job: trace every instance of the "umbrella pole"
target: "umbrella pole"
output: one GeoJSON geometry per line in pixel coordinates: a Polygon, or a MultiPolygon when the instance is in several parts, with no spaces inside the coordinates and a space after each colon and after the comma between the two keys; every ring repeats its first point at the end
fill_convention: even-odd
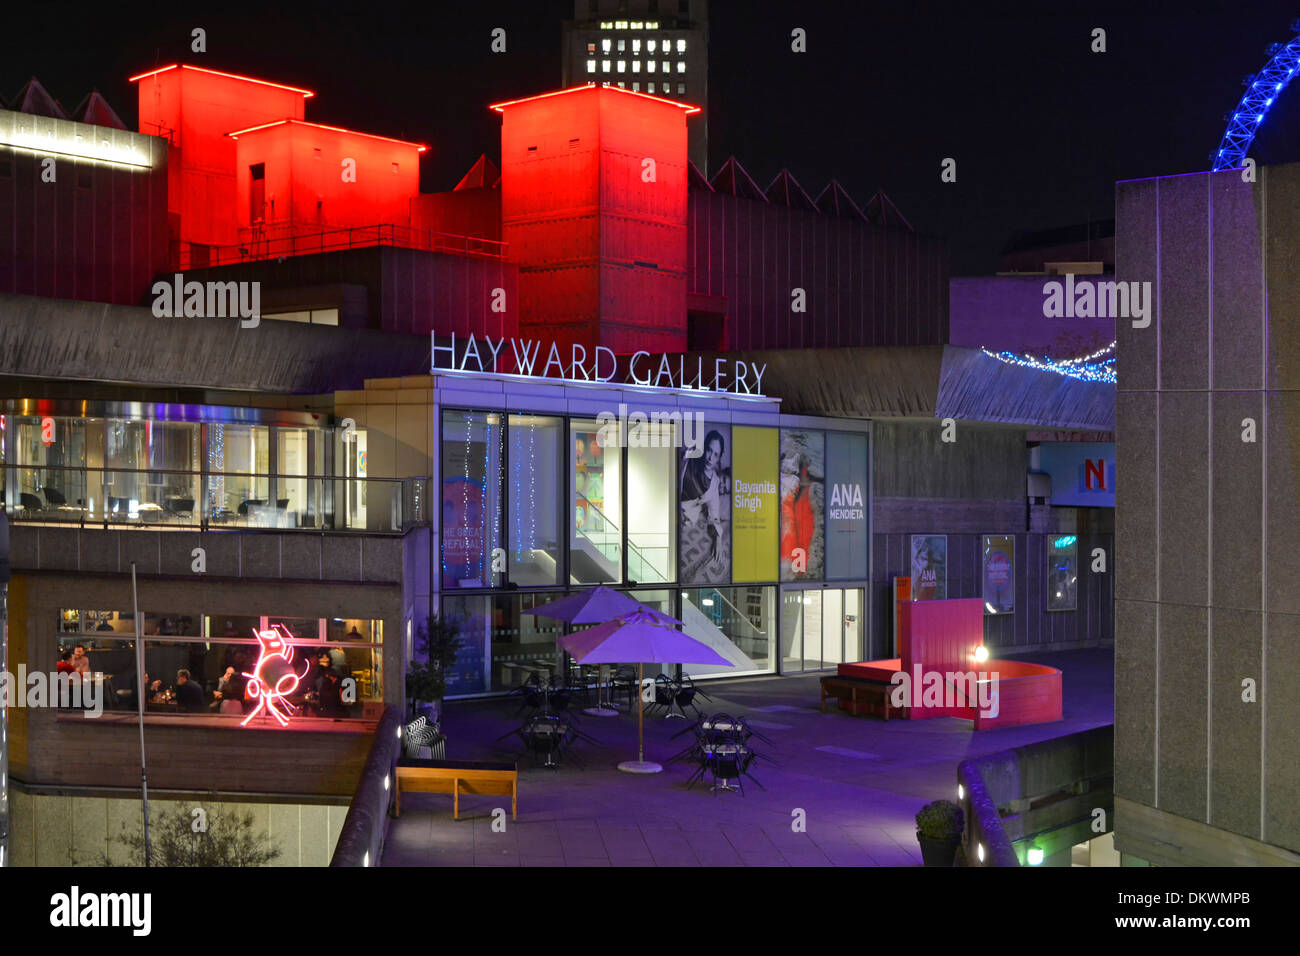
{"type": "Polygon", "coordinates": [[[638,760],[623,762],[618,765],[619,770],[630,773],[649,774],[660,772],[663,768],[660,764],[646,761],[644,757],[644,739],[643,732],[644,710],[644,665],[641,661],[638,665],[638,685],[637,689],[638,709],[638,760]]]}

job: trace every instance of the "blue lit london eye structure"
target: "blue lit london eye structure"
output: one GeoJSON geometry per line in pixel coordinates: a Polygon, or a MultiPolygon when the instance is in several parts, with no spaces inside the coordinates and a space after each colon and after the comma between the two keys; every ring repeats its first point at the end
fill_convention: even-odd
{"type": "Polygon", "coordinates": [[[1252,142],[1270,107],[1300,69],[1300,20],[1292,22],[1291,29],[1296,34],[1286,44],[1276,43],[1268,47],[1269,60],[1258,73],[1247,77],[1243,80],[1246,90],[1236,108],[1225,116],[1228,125],[1216,152],[1211,155],[1213,172],[1238,168],[1242,166],[1252,142]]]}

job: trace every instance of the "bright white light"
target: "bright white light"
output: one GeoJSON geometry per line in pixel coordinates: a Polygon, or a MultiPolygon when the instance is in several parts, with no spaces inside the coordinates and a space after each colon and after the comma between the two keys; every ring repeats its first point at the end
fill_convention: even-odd
{"type": "Polygon", "coordinates": [[[974,656],[977,663],[982,663],[988,660],[989,655],[986,646],[980,645],[975,649],[974,656]]]}
{"type": "Polygon", "coordinates": [[[389,792],[388,791],[390,787],[390,782],[389,775],[386,775],[384,779],[384,786],[385,792],[389,792]]]}
{"type": "Polygon", "coordinates": [[[714,606],[714,600],[711,598],[705,598],[702,602],[703,606],[710,607],[714,606]]]}
{"type": "Polygon", "coordinates": [[[963,785],[959,783],[957,789],[959,800],[964,800],[965,793],[963,785]]]}
{"type": "Polygon", "coordinates": [[[609,38],[602,39],[602,51],[608,54],[611,50],[611,46],[612,42],[609,38]]]}
{"type": "Polygon", "coordinates": [[[677,53],[685,53],[686,49],[686,39],[677,39],[677,53]]]}
{"type": "Polygon", "coordinates": [[[592,73],[596,72],[596,60],[587,60],[587,72],[592,73]]]}
{"type": "Polygon", "coordinates": [[[79,124],[60,123],[64,130],[54,126],[57,121],[23,115],[20,119],[16,119],[7,130],[0,132],[0,145],[44,155],[57,155],[142,169],[152,168],[152,158],[136,139],[143,139],[136,134],[117,132],[112,134],[116,142],[103,135],[103,128],[79,124]]]}
{"type": "Polygon", "coordinates": [[[1043,861],[1044,857],[1044,851],[1035,845],[1031,845],[1027,850],[1026,858],[1029,865],[1034,866],[1040,865],[1043,861]]]}
{"type": "Polygon", "coordinates": [[[985,856],[984,849],[982,843],[977,844],[977,854],[979,862],[983,863],[985,856]]]}
{"type": "Polygon", "coordinates": [[[369,851],[366,851],[363,861],[363,867],[369,867],[370,863],[369,851]]]}

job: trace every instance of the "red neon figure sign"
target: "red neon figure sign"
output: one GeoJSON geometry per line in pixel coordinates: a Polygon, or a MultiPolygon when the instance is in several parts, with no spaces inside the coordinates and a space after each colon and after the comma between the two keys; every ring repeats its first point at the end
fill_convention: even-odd
{"type": "Polygon", "coordinates": [[[242,676],[249,678],[247,689],[249,696],[258,699],[257,707],[244,718],[240,726],[245,726],[263,710],[283,727],[288,725],[288,716],[297,710],[287,699],[297,688],[310,667],[310,661],[301,676],[292,670],[293,648],[289,641],[292,636],[283,625],[276,624],[265,630],[254,632],[260,645],[259,656],[252,673],[244,672],[242,676]]]}

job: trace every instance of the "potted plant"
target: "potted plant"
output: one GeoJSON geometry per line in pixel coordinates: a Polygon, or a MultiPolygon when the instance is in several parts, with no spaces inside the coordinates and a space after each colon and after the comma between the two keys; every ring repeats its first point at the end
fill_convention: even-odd
{"type": "Polygon", "coordinates": [[[456,621],[431,614],[419,627],[415,638],[416,658],[408,663],[406,678],[406,694],[413,716],[419,712],[421,703],[429,705],[431,723],[439,723],[441,715],[441,703],[446,691],[448,669],[453,667],[464,642],[460,637],[460,627],[456,621]]]}
{"type": "Polygon", "coordinates": [[[926,805],[916,814],[917,838],[921,848],[924,865],[949,867],[953,866],[957,848],[960,843],[964,825],[964,814],[959,806],[949,800],[937,800],[926,805]]]}

